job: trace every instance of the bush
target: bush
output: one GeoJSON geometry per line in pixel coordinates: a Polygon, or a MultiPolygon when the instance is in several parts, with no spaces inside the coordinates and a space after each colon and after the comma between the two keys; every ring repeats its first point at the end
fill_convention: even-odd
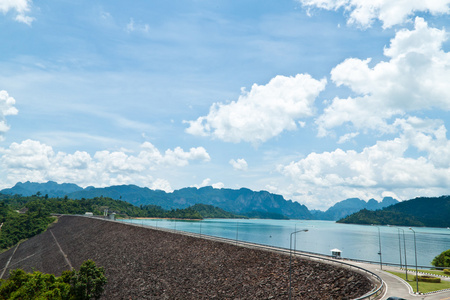
{"type": "Polygon", "coordinates": [[[70,285],[64,282],[60,279],[51,274],[46,274],[36,271],[32,273],[27,273],[20,269],[12,270],[8,280],[3,281],[0,290],[0,299],[45,299],[58,300],[69,299],[70,295],[70,285]]]}
{"type": "MultiPolygon", "coordinates": [[[[435,283],[439,283],[441,282],[441,278],[436,277],[427,275],[422,275],[424,276],[418,276],[418,281],[425,282],[435,283]]],[[[414,276],[414,281],[416,280],[416,276],[414,276]]]]}
{"type": "Polygon", "coordinates": [[[433,266],[438,267],[450,267],[450,249],[449,249],[436,256],[431,263],[433,266]]]}
{"type": "Polygon", "coordinates": [[[32,273],[27,273],[20,269],[11,271],[9,279],[5,280],[1,280],[0,291],[0,300],[13,299],[21,300],[34,299],[59,300],[78,300],[99,299],[104,290],[104,286],[107,281],[102,267],[98,268],[92,260],[88,260],[83,263],[79,271],[64,271],[61,277],[56,277],[51,274],[46,274],[36,271],[32,273]]]}
{"type": "Polygon", "coordinates": [[[450,275],[450,269],[444,269],[443,271],[445,274],[450,275]]]}

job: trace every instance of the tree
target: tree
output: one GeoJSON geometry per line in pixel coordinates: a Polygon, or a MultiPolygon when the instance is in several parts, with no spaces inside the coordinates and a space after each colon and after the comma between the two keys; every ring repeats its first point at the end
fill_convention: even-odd
{"type": "Polygon", "coordinates": [[[104,290],[104,286],[107,281],[102,267],[98,268],[92,260],[88,260],[83,263],[79,271],[64,271],[61,277],[56,277],[51,274],[45,274],[38,271],[31,273],[27,273],[23,270],[19,269],[11,271],[10,276],[7,280],[0,280],[0,300],[6,299],[29,300],[78,300],[99,299],[104,290]]]}
{"type": "Polygon", "coordinates": [[[66,283],[60,278],[58,278],[51,274],[46,274],[36,271],[32,273],[27,273],[20,269],[12,271],[8,280],[2,282],[0,289],[0,299],[18,299],[23,300],[30,299],[39,299],[68,300],[70,296],[70,285],[66,283]]]}
{"type": "Polygon", "coordinates": [[[84,300],[85,299],[99,299],[104,290],[104,285],[106,284],[107,280],[104,275],[104,271],[103,267],[96,267],[95,261],[90,260],[86,260],[81,266],[79,272],[74,272],[70,280],[73,289],[72,292],[76,299],[84,300]]]}
{"type": "Polygon", "coordinates": [[[450,267],[450,249],[449,249],[436,256],[431,263],[433,266],[438,267],[450,267]]]}

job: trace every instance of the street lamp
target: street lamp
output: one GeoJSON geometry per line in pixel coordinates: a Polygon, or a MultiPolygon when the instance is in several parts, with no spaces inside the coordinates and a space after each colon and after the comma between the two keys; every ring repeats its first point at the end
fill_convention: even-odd
{"type": "Polygon", "coordinates": [[[414,230],[410,227],[408,228],[413,231],[414,235],[414,240],[415,252],[415,256],[416,272],[416,281],[417,289],[417,293],[419,293],[418,278],[417,260],[417,256],[416,241],[416,235],[414,230]]]}
{"type": "Polygon", "coordinates": [[[403,229],[397,227],[398,230],[399,240],[400,243],[400,229],[403,233],[404,250],[405,258],[405,275],[406,281],[408,280],[407,267],[407,262],[406,247],[405,238],[405,234],[403,229]]]}
{"type": "Polygon", "coordinates": [[[377,227],[378,231],[379,243],[379,251],[378,253],[380,257],[380,268],[382,271],[382,259],[381,244],[381,239],[380,230],[379,226],[377,226],[373,224],[371,225],[377,227]]]}
{"type": "MultiPolygon", "coordinates": [[[[294,237],[294,255],[296,252],[296,244],[297,246],[296,238],[296,234],[294,237]]],[[[300,223],[296,223],[295,226],[295,230],[293,231],[297,231],[297,224],[303,223],[301,221],[300,223]]]]}
{"type": "Polygon", "coordinates": [[[295,231],[290,234],[290,254],[289,271],[289,300],[291,299],[291,287],[292,269],[292,236],[300,232],[306,232],[309,230],[307,229],[303,229],[301,230],[295,231]]]}
{"type": "Polygon", "coordinates": [[[237,220],[236,225],[236,242],[235,240],[237,246],[238,240],[238,233],[239,225],[238,227],[239,223],[239,220],[237,220]]]}

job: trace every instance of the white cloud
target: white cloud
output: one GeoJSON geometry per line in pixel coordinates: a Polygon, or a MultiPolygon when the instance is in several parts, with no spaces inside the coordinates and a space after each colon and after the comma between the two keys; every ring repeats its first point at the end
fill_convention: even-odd
{"type": "Polygon", "coordinates": [[[341,199],[358,196],[367,199],[389,193],[398,195],[408,199],[421,195],[440,195],[450,188],[450,142],[446,137],[446,128],[440,121],[424,120],[413,117],[406,119],[399,119],[394,122],[402,133],[398,138],[385,141],[378,141],[374,146],[366,147],[360,152],[352,150],[344,151],[340,149],[330,152],[312,153],[303,159],[279,167],[279,171],[291,180],[291,195],[300,194],[299,200],[303,203],[326,203],[330,205],[341,199]],[[418,158],[408,157],[408,151],[419,152],[418,158]]]}
{"type": "Polygon", "coordinates": [[[148,33],[150,28],[148,24],[137,24],[135,23],[133,18],[131,18],[129,23],[126,26],[126,31],[129,33],[137,31],[140,32],[144,33],[148,33]]]}
{"type": "Polygon", "coordinates": [[[167,180],[158,178],[159,179],[154,180],[150,186],[150,189],[157,190],[162,190],[166,192],[173,192],[173,190],[170,184],[167,180]]]}
{"type": "Polygon", "coordinates": [[[191,161],[210,161],[209,155],[203,147],[192,148],[187,152],[178,147],[174,150],[169,149],[163,155],[153,144],[146,142],[141,145],[141,151],[136,155],[127,154],[128,151],[98,151],[92,156],[86,152],[78,151],[72,154],[67,154],[63,152],[55,152],[52,147],[37,141],[27,140],[20,143],[13,143],[7,148],[0,148],[0,166],[5,177],[2,181],[3,185],[13,184],[19,181],[27,181],[42,182],[50,180],[61,182],[70,182],[85,186],[91,185],[98,186],[107,186],[121,184],[139,184],[168,191],[172,190],[168,181],[160,178],[154,179],[153,175],[159,170],[186,166],[191,161]]]}
{"type": "Polygon", "coordinates": [[[248,165],[245,159],[236,159],[238,160],[231,159],[229,162],[232,166],[234,170],[242,171],[246,171],[248,167],[248,165]]]}
{"type": "Polygon", "coordinates": [[[30,17],[26,15],[30,10],[30,5],[31,7],[32,0],[0,0],[0,11],[4,14],[8,13],[10,11],[15,11],[17,14],[15,20],[24,23],[30,26],[34,18],[30,17]]]}
{"type": "Polygon", "coordinates": [[[364,28],[370,27],[375,20],[380,20],[383,24],[383,28],[388,28],[399,24],[403,24],[408,21],[410,17],[419,12],[428,12],[434,15],[446,14],[450,14],[450,0],[395,0],[397,1],[387,0],[372,1],[362,0],[297,0],[308,8],[315,7],[328,10],[334,10],[343,9],[349,12],[348,24],[356,24],[364,28]]]}
{"type": "Polygon", "coordinates": [[[249,92],[242,90],[242,94],[239,99],[228,104],[216,103],[212,105],[208,115],[200,117],[194,121],[188,121],[190,127],[185,131],[193,135],[210,136],[228,142],[239,142],[244,141],[256,144],[263,142],[278,135],[285,130],[293,130],[297,129],[296,120],[312,116],[314,112],[314,100],[325,87],[326,79],[316,80],[306,74],[299,74],[294,77],[276,76],[266,85],[260,85],[254,84],[249,92]]]}
{"type": "Polygon", "coordinates": [[[210,178],[206,178],[201,182],[203,183],[193,185],[193,187],[199,188],[208,186],[212,186],[214,188],[220,189],[224,187],[224,184],[222,182],[212,183],[211,185],[211,180],[210,178]]]}
{"type": "Polygon", "coordinates": [[[369,66],[370,59],[363,60],[352,58],[346,60],[334,68],[331,72],[331,79],[339,86],[344,85],[360,96],[346,99],[335,98],[329,106],[325,108],[324,113],[316,121],[319,127],[319,136],[326,135],[328,130],[348,122],[352,123],[357,129],[374,129],[387,132],[393,129],[386,121],[394,116],[414,111],[435,108],[450,111],[450,89],[448,89],[448,80],[450,76],[450,53],[442,51],[442,45],[448,36],[445,31],[430,27],[422,18],[416,18],[414,30],[401,29],[391,41],[390,47],[384,49],[384,54],[391,60],[380,62],[372,67],[369,66]]]}
{"type": "Polygon", "coordinates": [[[4,90],[0,90],[0,141],[4,140],[4,134],[9,130],[9,126],[7,125],[5,117],[11,115],[15,115],[19,112],[18,111],[14,106],[15,102],[15,99],[9,96],[9,94],[4,90]]]}
{"type": "Polygon", "coordinates": [[[339,138],[338,143],[338,144],[342,144],[353,139],[360,134],[356,132],[357,133],[349,133],[344,135],[339,138]]]}
{"type": "Polygon", "coordinates": [[[220,182],[216,182],[218,183],[214,183],[213,182],[212,187],[216,189],[220,189],[224,188],[224,183],[220,182]]]}

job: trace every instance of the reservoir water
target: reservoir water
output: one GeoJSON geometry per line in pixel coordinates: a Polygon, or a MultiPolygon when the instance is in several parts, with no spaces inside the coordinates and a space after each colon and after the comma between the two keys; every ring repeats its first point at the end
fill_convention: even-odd
{"type": "Polygon", "coordinates": [[[450,248],[450,229],[444,228],[412,227],[415,232],[416,241],[414,243],[414,232],[407,227],[379,226],[354,225],[350,224],[341,224],[330,221],[303,220],[229,219],[208,219],[200,221],[169,220],[157,219],[127,219],[121,221],[133,223],[144,226],[152,226],[200,234],[215,236],[273,246],[289,249],[292,241],[292,249],[327,255],[331,255],[331,250],[336,248],[342,251],[342,257],[346,258],[376,262],[380,261],[379,249],[381,243],[381,258],[383,263],[396,264],[405,264],[405,245],[406,247],[406,259],[408,268],[415,266],[415,260],[417,252],[417,265],[422,266],[431,266],[431,262],[435,256],[450,248]],[[290,235],[293,231],[307,229],[308,231],[290,235]]]}

